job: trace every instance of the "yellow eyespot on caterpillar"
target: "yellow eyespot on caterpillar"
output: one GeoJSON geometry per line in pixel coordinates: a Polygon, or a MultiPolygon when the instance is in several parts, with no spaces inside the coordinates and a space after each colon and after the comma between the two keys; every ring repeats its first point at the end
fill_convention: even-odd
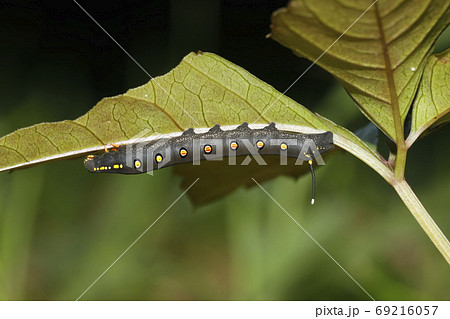
{"type": "Polygon", "coordinates": [[[256,147],[260,150],[264,148],[265,144],[263,141],[259,140],[256,142],[256,147]]]}
{"type": "Polygon", "coordinates": [[[142,164],[139,160],[135,160],[134,163],[134,167],[138,169],[142,166],[142,164]]]}
{"type": "Polygon", "coordinates": [[[230,144],[230,148],[233,150],[237,150],[239,146],[239,145],[236,141],[232,141],[230,144]]]}
{"type": "Polygon", "coordinates": [[[212,151],[212,146],[210,145],[205,145],[204,147],[204,151],[206,154],[210,154],[212,151]]]}
{"type": "Polygon", "coordinates": [[[283,150],[283,151],[288,149],[288,145],[287,144],[283,142],[283,143],[280,144],[280,149],[283,150]]]}
{"type": "Polygon", "coordinates": [[[161,154],[157,154],[155,157],[155,161],[158,163],[161,163],[163,160],[163,158],[161,154]]]}
{"type": "Polygon", "coordinates": [[[181,148],[179,152],[179,155],[183,158],[187,156],[188,155],[188,151],[184,148],[181,148]]]}

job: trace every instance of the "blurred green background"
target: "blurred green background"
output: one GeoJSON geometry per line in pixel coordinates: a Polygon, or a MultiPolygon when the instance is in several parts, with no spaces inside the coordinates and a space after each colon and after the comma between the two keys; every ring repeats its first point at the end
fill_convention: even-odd
{"type": "MultiPolygon", "coordinates": [[[[214,203],[195,209],[185,196],[83,296],[82,300],[347,300],[368,300],[368,296],[258,187],[238,190],[214,203]]],[[[82,158],[45,164],[21,171],[0,174],[0,300],[75,300],[181,193],[180,180],[170,168],[156,172],[153,176],[122,176],[89,174],[82,165],[82,158]]],[[[310,175],[296,180],[280,177],[262,185],[376,300],[449,300],[450,268],[390,186],[370,168],[349,154],[339,153],[330,157],[326,166],[317,170],[318,190],[315,206],[310,205],[310,175]]],[[[119,94],[147,82],[149,78],[71,1],[2,1],[0,13],[0,33],[2,44],[0,52],[0,136],[36,123],[73,119],[85,113],[102,98],[119,94]]],[[[191,51],[211,51],[243,67],[282,92],[311,64],[296,57],[287,49],[264,36],[269,33],[270,15],[276,9],[286,5],[286,1],[226,1],[172,0],[168,1],[109,1],[108,8],[92,1],[79,1],[121,45],[154,77],[166,73],[191,51]]],[[[450,236],[450,172],[448,167],[450,131],[447,127],[415,143],[408,155],[407,178],[416,193],[444,233],[450,236]]],[[[286,94],[309,108],[353,130],[368,123],[335,80],[320,68],[314,67],[286,94]]],[[[447,31],[438,42],[438,52],[449,47],[450,35],[447,31]]]]}

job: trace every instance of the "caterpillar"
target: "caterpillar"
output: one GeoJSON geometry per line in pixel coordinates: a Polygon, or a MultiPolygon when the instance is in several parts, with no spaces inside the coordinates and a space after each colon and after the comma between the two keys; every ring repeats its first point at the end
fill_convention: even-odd
{"type": "Polygon", "coordinates": [[[250,129],[249,124],[245,122],[233,130],[224,130],[217,124],[204,133],[196,133],[192,127],[178,136],[146,142],[141,142],[119,146],[114,151],[105,153],[101,155],[88,155],[84,162],[86,169],[93,173],[139,174],[178,164],[191,162],[196,166],[203,160],[215,160],[228,158],[231,165],[236,164],[235,160],[236,156],[253,156],[258,163],[264,165],[262,155],[280,155],[280,164],[286,163],[286,157],[298,158],[296,163],[308,162],[311,171],[313,188],[312,203],[314,203],[315,193],[315,175],[313,167],[313,160],[333,147],[333,132],[327,132],[316,134],[303,134],[279,130],[273,122],[261,129],[250,129]]]}

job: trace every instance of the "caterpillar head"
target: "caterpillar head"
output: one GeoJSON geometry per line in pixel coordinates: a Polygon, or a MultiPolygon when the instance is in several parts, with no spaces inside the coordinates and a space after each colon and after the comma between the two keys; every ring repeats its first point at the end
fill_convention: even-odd
{"type": "Polygon", "coordinates": [[[87,170],[93,173],[109,173],[132,174],[139,174],[143,172],[143,161],[138,159],[130,160],[128,164],[126,160],[125,152],[119,151],[113,151],[115,152],[110,152],[99,155],[88,155],[84,161],[84,165],[87,170]]]}

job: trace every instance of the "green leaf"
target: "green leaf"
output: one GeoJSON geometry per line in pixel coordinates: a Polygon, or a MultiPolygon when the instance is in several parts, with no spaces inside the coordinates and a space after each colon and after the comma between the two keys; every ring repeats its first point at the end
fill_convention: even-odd
{"type": "Polygon", "coordinates": [[[412,109],[412,115],[411,132],[406,142],[410,147],[418,137],[431,128],[440,125],[444,125],[450,121],[449,113],[450,109],[450,49],[442,53],[434,55],[429,58],[423,74],[423,78],[420,84],[417,96],[412,109]]]}
{"type": "Polygon", "coordinates": [[[103,99],[86,114],[75,120],[52,123],[44,123],[18,130],[0,139],[0,171],[22,168],[39,163],[72,156],[79,156],[103,149],[107,144],[125,144],[134,138],[182,131],[192,127],[211,127],[216,124],[225,125],[234,125],[246,122],[268,123],[272,121],[321,129],[325,129],[324,125],[313,113],[255,77],[243,69],[216,55],[208,53],[197,54],[191,53],[183,59],[179,65],[167,74],[151,81],[122,95],[103,99]]]}
{"type": "Polygon", "coordinates": [[[401,1],[381,0],[375,2],[371,0],[357,0],[337,1],[331,0],[291,0],[287,8],[278,9],[272,16],[272,38],[289,48],[296,54],[314,61],[339,79],[356,102],[362,112],[394,141],[395,131],[393,112],[393,107],[397,107],[403,122],[414,97],[422,72],[435,41],[448,24],[450,15],[448,0],[405,0],[401,1]]]}
{"type": "MultiPolygon", "coordinates": [[[[361,159],[375,162],[384,170],[377,154],[349,131],[310,111],[252,75],[243,69],[216,55],[209,53],[195,54],[191,53],[172,71],[122,95],[101,100],[97,105],[86,114],[75,120],[52,123],[45,123],[18,130],[0,139],[0,171],[21,168],[56,159],[78,156],[101,150],[108,144],[130,144],[135,138],[149,136],[157,138],[169,133],[180,132],[190,127],[207,128],[217,123],[223,126],[240,124],[245,121],[252,123],[268,123],[272,121],[285,125],[287,130],[303,133],[331,130],[335,133],[335,144],[355,154],[359,153],[361,159]]],[[[208,192],[202,192],[202,185],[192,188],[191,196],[197,204],[204,203],[220,196],[241,185],[249,185],[250,176],[260,181],[282,174],[297,176],[307,170],[294,165],[282,167],[274,164],[279,160],[268,159],[269,166],[258,166],[254,165],[233,167],[217,163],[208,163],[197,168],[190,165],[182,165],[176,171],[183,176],[185,185],[194,176],[200,176],[204,186],[208,185],[208,192]],[[217,174],[221,174],[223,180],[213,193],[210,189],[212,184],[217,184],[217,174]],[[205,197],[204,193],[212,193],[205,197]]]]}

